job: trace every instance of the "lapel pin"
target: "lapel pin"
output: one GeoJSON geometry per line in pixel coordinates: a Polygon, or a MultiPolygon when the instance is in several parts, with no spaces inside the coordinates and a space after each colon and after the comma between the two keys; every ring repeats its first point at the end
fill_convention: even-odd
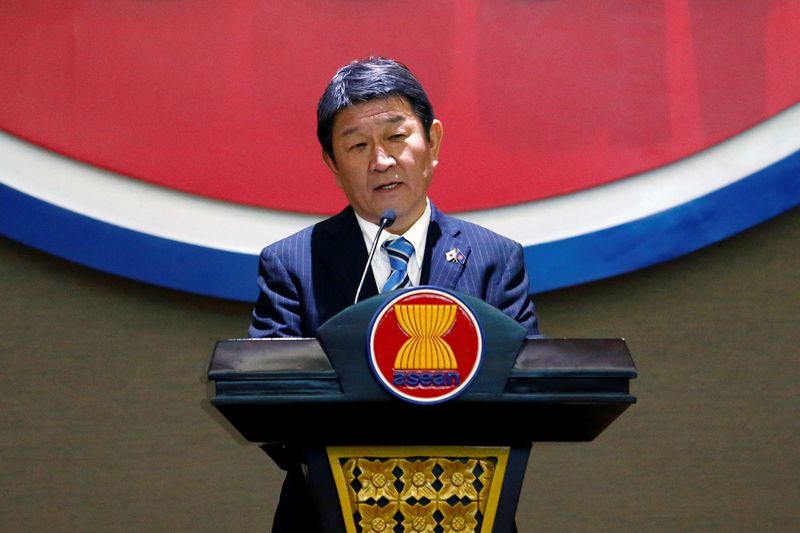
{"type": "Polygon", "coordinates": [[[465,263],[466,256],[457,248],[454,248],[445,253],[447,262],[456,262],[462,265],[465,263]]]}

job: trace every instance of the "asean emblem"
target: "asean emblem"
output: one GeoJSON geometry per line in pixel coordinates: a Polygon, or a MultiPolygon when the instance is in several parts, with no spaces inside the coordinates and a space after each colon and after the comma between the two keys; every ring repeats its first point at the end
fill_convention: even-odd
{"type": "Polygon", "coordinates": [[[368,345],[370,364],[378,380],[389,392],[409,402],[427,404],[442,402],[455,397],[467,387],[476,375],[482,359],[482,336],[479,324],[469,307],[454,295],[439,289],[421,287],[402,291],[385,302],[374,317],[370,327],[368,345]]]}

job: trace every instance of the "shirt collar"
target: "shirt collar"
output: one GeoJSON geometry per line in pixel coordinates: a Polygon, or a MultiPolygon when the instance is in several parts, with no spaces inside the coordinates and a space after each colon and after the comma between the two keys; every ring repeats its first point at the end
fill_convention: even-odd
{"type": "MultiPolygon", "coordinates": [[[[431,218],[431,208],[429,199],[426,196],[426,207],[422,214],[417,220],[402,236],[406,238],[414,247],[415,252],[413,256],[416,260],[418,266],[421,268],[423,263],[429,225],[431,218]]],[[[356,213],[355,215],[365,241],[368,250],[377,233],[379,226],[362,218],[356,213]]],[[[387,240],[396,238],[400,236],[385,231],[380,234],[378,245],[378,249],[387,240]]]]}

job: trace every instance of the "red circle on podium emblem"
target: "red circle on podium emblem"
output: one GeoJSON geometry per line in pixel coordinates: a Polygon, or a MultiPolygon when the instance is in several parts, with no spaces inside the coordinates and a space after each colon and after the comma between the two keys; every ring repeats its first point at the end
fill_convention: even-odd
{"type": "Polygon", "coordinates": [[[400,291],[398,295],[386,301],[376,314],[370,327],[368,351],[372,369],[379,381],[389,392],[406,401],[425,404],[438,403],[451,399],[463,391],[477,374],[482,358],[482,333],[474,314],[464,302],[454,295],[439,289],[421,287],[400,291]]]}

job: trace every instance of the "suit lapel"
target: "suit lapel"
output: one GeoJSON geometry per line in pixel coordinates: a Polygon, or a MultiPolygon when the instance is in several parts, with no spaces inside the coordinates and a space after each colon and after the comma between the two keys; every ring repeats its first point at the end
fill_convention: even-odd
{"type": "Polygon", "coordinates": [[[460,229],[451,217],[446,216],[432,204],[431,223],[429,227],[425,258],[421,280],[423,284],[450,289],[454,289],[465,268],[468,261],[463,263],[447,261],[446,254],[451,250],[460,250],[467,259],[470,253],[470,248],[468,244],[460,239],[460,229]]]}
{"type": "MultiPolygon", "coordinates": [[[[337,312],[352,304],[368,255],[353,209],[349,206],[337,215],[317,224],[312,239],[312,251],[315,274],[315,282],[318,305],[337,312]]],[[[426,251],[421,276],[421,284],[454,289],[468,263],[471,247],[460,238],[461,231],[455,220],[442,213],[431,203],[432,214],[427,236],[426,251]],[[446,253],[451,250],[460,250],[468,260],[463,264],[446,260],[446,253]]],[[[364,282],[359,301],[379,293],[370,267],[364,282]]]]}
{"type": "MultiPolygon", "coordinates": [[[[360,229],[351,206],[347,208],[337,215],[318,224],[317,228],[319,237],[313,239],[312,252],[319,264],[323,265],[329,276],[329,287],[318,288],[319,292],[329,297],[333,308],[341,310],[352,304],[368,256],[360,229]]],[[[370,267],[364,282],[359,301],[378,293],[370,267]]]]}

